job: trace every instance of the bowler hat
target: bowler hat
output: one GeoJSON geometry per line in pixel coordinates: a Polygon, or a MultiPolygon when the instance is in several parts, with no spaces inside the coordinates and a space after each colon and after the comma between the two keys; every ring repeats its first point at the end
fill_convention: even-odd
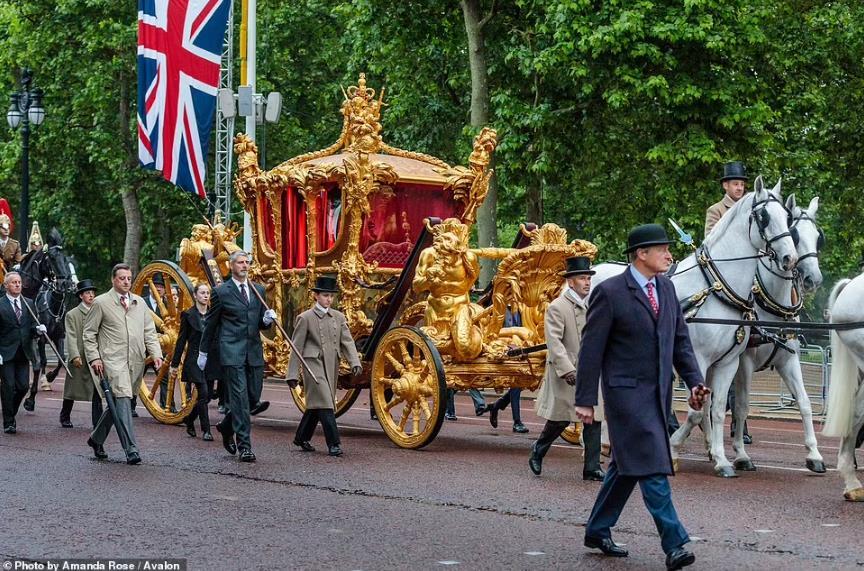
{"type": "Polygon", "coordinates": [[[585,256],[574,256],[566,259],[566,269],[561,275],[566,278],[576,275],[594,275],[596,272],[590,269],[590,259],[585,256]]]}
{"type": "Polygon", "coordinates": [[[164,278],[162,274],[163,273],[158,272],[154,274],[153,273],[152,281],[154,284],[159,285],[165,285],[164,278]]]}
{"type": "Polygon", "coordinates": [[[318,276],[312,291],[320,293],[338,293],[338,286],[336,278],[325,276],[318,276]]]}
{"type": "Polygon", "coordinates": [[[728,180],[740,180],[747,181],[749,180],[743,163],[738,161],[735,161],[724,164],[723,175],[720,182],[724,182],[728,180]]]}
{"type": "Polygon", "coordinates": [[[628,236],[628,246],[624,253],[629,253],[634,251],[639,248],[646,248],[651,246],[671,244],[675,242],[669,239],[665,230],[661,225],[652,223],[638,226],[632,229],[628,236]]]}
{"type": "Polygon", "coordinates": [[[78,282],[77,284],[76,295],[79,295],[87,291],[98,291],[92,280],[86,279],[78,282]]]}

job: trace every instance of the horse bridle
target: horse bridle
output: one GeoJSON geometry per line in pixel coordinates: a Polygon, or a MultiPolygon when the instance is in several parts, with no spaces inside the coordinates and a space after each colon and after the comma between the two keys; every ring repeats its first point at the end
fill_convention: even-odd
{"type": "Polygon", "coordinates": [[[777,255],[772,246],[773,243],[786,237],[790,237],[794,240],[792,231],[788,228],[786,232],[777,235],[769,239],[765,231],[770,221],[770,215],[767,211],[767,205],[773,202],[777,202],[786,213],[791,221],[791,213],[781,201],[768,191],[768,198],[753,202],[749,218],[748,233],[752,232],[752,227],[755,222],[760,238],[765,244],[765,250],[767,257],[777,263],[777,255]]]}

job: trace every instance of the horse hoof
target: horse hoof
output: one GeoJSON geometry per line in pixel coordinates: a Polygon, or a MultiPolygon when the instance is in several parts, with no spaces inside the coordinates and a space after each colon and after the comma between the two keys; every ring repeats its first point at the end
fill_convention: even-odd
{"type": "Polygon", "coordinates": [[[844,493],[844,497],[847,501],[856,502],[864,502],[864,487],[860,487],[844,493]]]}
{"type": "Polygon", "coordinates": [[[826,467],[823,461],[819,460],[814,460],[806,459],[806,467],[811,471],[815,473],[820,473],[818,474],[826,473],[826,467]]]}
{"type": "Polygon", "coordinates": [[[717,476],[724,478],[736,478],[739,476],[731,466],[723,466],[719,468],[715,468],[715,472],[717,476]]]}
{"type": "Polygon", "coordinates": [[[740,460],[736,460],[734,464],[734,469],[742,471],[756,471],[756,467],[750,459],[744,459],[740,460]]]}
{"type": "Polygon", "coordinates": [[[35,399],[28,398],[24,401],[23,405],[24,409],[29,412],[33,412],[35,408],[35,399]]]}

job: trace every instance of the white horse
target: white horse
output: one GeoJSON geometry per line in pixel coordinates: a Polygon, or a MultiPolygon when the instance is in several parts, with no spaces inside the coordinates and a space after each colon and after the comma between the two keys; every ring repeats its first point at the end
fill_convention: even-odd
{"type": "MultiPolygon", "coordinates": [[[[798,208],[793,195],[787,199],[786,205],[792,216],[793,236],[798,254],[798,262],[795,271],[777,271],[761,260],[757,268],[756,316],[760,321],[796,322],[803,300],[801,294],[812,292],[820,286],[823,279],[817,256],[824,243],[824,236],[815,221],[819,205],[818,197],[812,199],[807,209],[798,208]],[[796,296],[793,300],[793,288],[796,296]]],[[[753,373],[771,366],[775,367],[796,400],[802,419],[807,452],[806,467],[815,473],[824,473],[826,469],[823,459],[818,450],[812,416],[812,407],[805,389],[800,360],[800,341],[796,338],[781,340],[793,353],[783,348],[775,341],[749,348],[741,357],[735,380],[736,399],[733,414],[736,420],[733,438],[733,448],[736,454],[734,465],[736,470],[751,471],[756,469],[745,450],[743,440],[745,420],[749,411],[749,395],[753,373]]]]}
{"type": "MultiPolygon", "coordinates": [[[[848,501],[864,502],[864,488],[856,475],[854,452],[856,436],[864,423],[864,384],[861,379],[864,368],[864,327],[832,332],[832,363],[829,389],[827,418],[822,434],[841,437],[837,468],[844,480],[844,496],[848,501]]],[[[851,280],[845,279],[835,285],[829,300],[830,322],[836,324],[864,322],[864,273],[851,280]]]]}
{"type": "MultiPolygon", "coordinates": [[[[798,255],[789,230],[788,213],[782,202],[779,182],[771,191],[765,188],[759,176],[754,183],[754,191],[745,195],[721,219],[701,247],[678,265],[672,278],[678,296],[688,316],[698,311],[698,317],[741,320],[743,314],[752,313],[753,303],[750,292],[756,273],[757,259],[770,256],[772,266],[781,271],[791,271],[796,264],[798,255]]],[[[710,402],[710,415],[706,416],[703,411],[689,410],[687,420],[671,438],[673,464],[677,466],[678,450],[696,425],[702,425],[709,453],[715,462],[715,472],[722,477],[735,477],[736,473],[725,455],[723,444],[726,395],[737,370],[739,358],[746,348],[750,327],[692,323],[688,326],[696,358],[701,370],[713,392],[710,402]]],[[[595,284],[624,271],[626,264],[600,264],[594,269],[598,272],[591,280],[595,284]]]]}

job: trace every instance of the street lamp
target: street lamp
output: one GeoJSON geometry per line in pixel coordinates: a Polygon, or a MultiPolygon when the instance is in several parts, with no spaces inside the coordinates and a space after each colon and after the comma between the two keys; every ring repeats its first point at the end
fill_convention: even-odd
{"type": "Polygon", "coordinates": [[[21,83],[21,91],[11,94],[10,108],[7,113],[7,122],[14,131],[21,125],[22,139],[22,185],[21,194],[19,236],[22,248],[26,248],[28,240],[29,218],[29,146],[30,124],[37,126],[43,122],[45,115],[45,111],[42,105],[43,91],[38,88],[31,88],[32,74],[30,70],[25,68],[22,72],[21,83]]]}

